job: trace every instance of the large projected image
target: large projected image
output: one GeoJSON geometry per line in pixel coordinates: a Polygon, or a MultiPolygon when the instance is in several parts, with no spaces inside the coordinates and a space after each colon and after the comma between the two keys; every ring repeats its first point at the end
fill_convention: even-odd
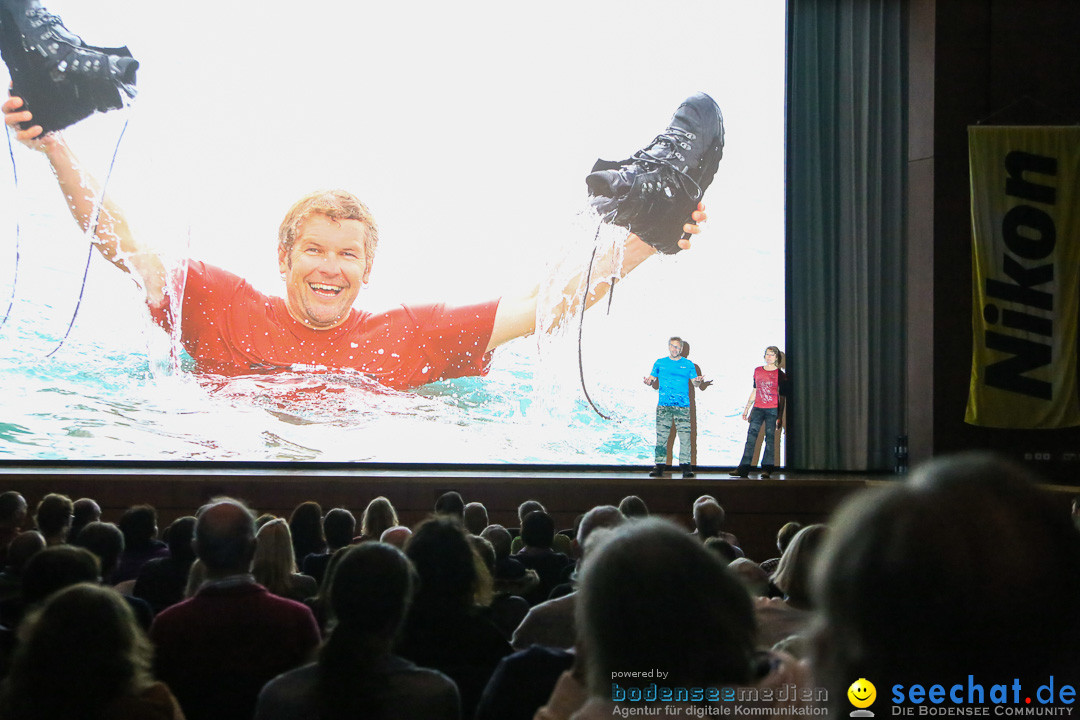
{"type": "MultiPolygon", "coordinates": [[[[174,12],[130,0],[50,0],[44,6],[93,46],[127,46],[139,63],[136,100],[129,108],[92,116],[40,142],[20,143],[10,132],[11,166],[0,174],[0,460],[272,461],[646,465],[653,461],[657,391],[642,382],[674,334],[686,339],[708,386],[696,392],[696,465],[736,465],[748,428],[741,415],[765,346],[784,344],[784,3],[717,0],[646,2],[615,0],[510,4],[495,2],[367,4],[317,0],[303,5],[193,2],[174,12]],[[724,153],[703,198],[706,216],[684,250],[675,246],[682,228],[640,234],[664,253],[602,217],[585,181],[598,158],[618,162],[651,145],[686,98],[705,92],[723,111],[724,153]],[[67,206],[75,188],[102,187],[108,202],[81,208],[98,237],[81,229],[67,206]],[[348,194],[325,193],[286,218],[301,198],[339,188],[348,194]],[[115,238],[119,253],[110,263],[102,234],[115,238]]],[[[664,151],[694,153],[699,139],[676,135],[664,151]]]]}

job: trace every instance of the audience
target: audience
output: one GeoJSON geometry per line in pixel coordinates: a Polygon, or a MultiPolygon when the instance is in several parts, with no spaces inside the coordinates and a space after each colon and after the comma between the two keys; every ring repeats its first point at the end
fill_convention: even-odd
{"type": "Polygon", "coordinates": [[[649,511],[643,499],[635,495],[630,495],[623,498],[618,505],[618,510],[628,519],[635,519],[649,517],[649,511]]]}
{"type": "Polygon", "coordinates": [[[434,507],[434,514],[439,515],[448,516],[453,518],[460,522],[463,522],[463,518],[465,503],[460,493],[453,491],[449,491],[442,494],[436,501],[434,507]]]}
{"type": "MultiPolygon", "coordinates": [[[[118,562],[124,547],[124,536],[116,524],[100,522],[89,523],[80,532],[78,537],[74,539],[71,545],[84,548],[93,553],[99,559],[99,571],[103,584],[112,585],[109,578],[113,577],[118,562]]],[[[148,631],[154,615],[153,610],[147,602],[132,596],[121,589],[116,588],[131,608],[141,628],[148,631]]]]}
{"type": "Polygon", "coordinates": [[[378,496],[369,502],[362,515],[360,535],[353,542],[362,542],[372,540],[380,540],[385,531],[400,524],[394,507],[386,497],[378,496]]]}
{"type": "Polygon", "coordinates": [[[293,510],[288,523],[288,528],[290,532],[294,558],[301,561],[310,554],[325,552],[327,545],[323,530],[323,514],[321,506],[316,501],[304,501],[293,510]]]}
{"type": "Polygon", "coordinates": [[[252,573],[254,580],[275,595],[298,601],[317,595],[318,585],[312,577],[298,573],[289,527],[283,519],[277,518],[263,525],[256,533],[256,546],[252,562],[252,573]]]}
{"type": "Polygon", "coordinates": [[[142,567],[131,594],[147,601],[156,613],[181,601],[185,596],[185,590],[191,567],[195,560],[195,556],[192,544],[196,522],[195,516],[184,516],[172,522],[164,532],[169,554],[165,557],[150,560],[142,567]]]}
{"type": "Polygon", "coordinates": [[[44,496],[37,506],[35,513],[35,521],[37,529],[44,537],[48,546],[60,545],[66,542],[72,522],[73,504],[70,498],[65,495],[55,493],[51,493],[44,496]]]}
{"type": "Polygon", "coordinates": [[[355,534],[356,524],[355,518],[349,510],[342,508],[332,508],[323,519],[323,531],[327,544],[326,552],[312,553],[303,558],[297,558],[303,573],[314,578],[317,584],[321,585],[330,559],[334,552],[351,544],[355,534]]]}
{"type": "Polygon", "coordinates": [[[72,523],[68,534],[70,538],[76,538],[81,530],[90,523],[100,521],[102,516],[102,510],[97,502],[91,498],[78,498],[73,502],[72,519],[72,523]]]}
{"type": "Polygon", "coordinates": [[[165,610],[155,618],[150,635],[157,649],[156,668],[159,677],[168,684],[176,696],[188,720],[252,717],[259,690],[274,676],[307,662],[320,642],[319,629],[311,612],[306,605],[273,595],[255,582],[249,571],[256,546],[254,517],[249,509],[238,501],[225,498],[213,502],[198,512],[195,533],[195,552],[207,576],[194,596],[165,610]]]}
{"type": "Polygon", "coordinates": [[[525,517],[521,530],[522,549],[513,556],[527,568],[536,571],[539,577],[539,585],[525,594],[525,598],[532,605],[547,600],[553,588],[561,581],[563,572],[571,562],[567,555],[556,551],[552,547],[555,535],[554,521],[545,511],[533,511],[525,517]]]}
{"type": "Polygon", "coordinates": [[[295,720],[299,718],[319,718],[323,720],[456,720],[461,717],[458,690],[453,681],[438,671],[419,667],[391,652],[415,590],[414,572],[408,559],[397,548],[381,543],[369,542],[344,550],[330,577],[329,599],[334,628],[319,652],[318,661],[278,676],[261,691],[255,715],[256,720],[295,720]]]}
{"type": "Polygon", "coordinates": [[[397,649],[399,655],[421,666],[437,669],[456,681],[461,697],[463,718],[471,718],[482,691],[500,659],[511,652],[510,645],[499,630],[474,603],[479,580],[473,551],[461,524],[456,520],[444,516],[429,519],[418,526],[406,548],[406,554],[415,566],[419,579],[419,587],[405,624],[397,649]]]}
{"type": "Polygon", "coordinates": [[[771,581],[782,597],[759,598],[754,606],[759,629],[759,641],[762,647],[771,647],[776,643],[806,631],[814,619],[810,582],[811,572],[827,533],[827,527],[822,524],[813,524],[800,529],[784,552],[771,581]]]}
{"type": "Polygon", "coordinates": [[[470,534],[479,536],[489,524],[488,512],[485,506],[479,502],[470,502],[465,505],[463,511],[463,521],[467,530],[470,534]]]}
{"type": "Polygon", "coordinates": [[[152,559],[167,557],[169,553],[167,544],[158,539],[158,523],[156,509],[147,503],[131,507],[125,511],[117,524],[124,537],[124,548],[111,582],[116,585],[130,580],[132,587],[143,566],[152,559]]]}
{"type": "Polygon", "coordinates": [[[6,563],[6,557],[7,549],[12,540],[21,532],[26,519],[28,507],[26,500],[21,494],[15,491],[7,491],[0,494],[0,568],[6,563]]]}
{"type": "MultiPolygon", "coordinates": [[[[776,544],[781,556],[791,541],[798,532],[803,527],[801,523],[792,521],[784,524],[777,533],[776,544]]],[[[759,564],[761,568],[770,574],[775,571],[780,561],[780,557],[776,557],[765,560],[759,564]]]]}
{"type": "Polygon", "coordinates": [[[412,535],[412,531],[407,527],[403,526],[392,526],[381,533],[378,539],[380,541],[394,546],[403,550],[412,535]]]}
{"type": "MultiPolygon", "coordinates": [[[[525,517],[532,512],[547,512],[546,508],[537,500],[527,500],[518,506],[519,534],[512,539],[511,554],[517,554],[524,546],[524,542],[520,534],[520,528],[523,528],[525,517]]],[[[570,557],[572,553],[572,543],[570,537],[556,532],[552,545],[554,550],[570,557]]]]}
{"type": "Polygon", "coordinates": [[[0,688],[0,715],[7,720],[57,720],[61,718],[105,718],[183,720],[177,701],[165,684],[155,681],[151,669],[153,650],[126,603],[114,590],[89,583],[79,583],[56,592],[23,623],[9,675],[0,688]]]}
{"type": "Polygon", "coordinates": [[[1075,685],[1080,675],[1080,536],[1067,515],[1039,488],[1028,470],[1002,458],[981,452],[937,459],[914,470],[906,481],[853,496],[836,514],[814,578],[814,594],[824,622],[815,642],[815,672],[837,707],[847,714],[845,693],[853,678],[888,678],[889,686],[942,685],[947,691],[961,683],[966,701],[970,685],[979,685],[978,703],[991,704],[991,686],[1018,682],[1035,701],[1034,688],[1052,682],[1075,685]]]}

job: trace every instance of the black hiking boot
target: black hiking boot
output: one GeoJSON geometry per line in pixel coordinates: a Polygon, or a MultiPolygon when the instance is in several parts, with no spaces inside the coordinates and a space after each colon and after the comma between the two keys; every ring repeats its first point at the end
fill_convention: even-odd
{"type": "Polygon", "coordinates": [[[683,229],[714,176],[723,153],[724,135],[722,115],[714,100],[704,93],[697,93],[683,102],[672,118],[669,126],[648,145],[628,159],[618,162],[598,160],[586,180],[590,196],[589,204],[599,212],[603,220],[626,228],[662,253],[673,254],[679,251],[678,240],[685,236],[683,229]]]}
{"type": "Polygon", "coordinates": [[[120,108],[135,95],[135,77],[138,63],[126,48],[102,48],[89,45],[65,27],[59,17],[50,13],[36,0],[0,0],[0,55],[8,67],[12,81],[11,93],[24,98],[24,107],[33,113],[33,120],[23,128],[40,124],[45,132],[62,129],[94,113],[120,108]]]}

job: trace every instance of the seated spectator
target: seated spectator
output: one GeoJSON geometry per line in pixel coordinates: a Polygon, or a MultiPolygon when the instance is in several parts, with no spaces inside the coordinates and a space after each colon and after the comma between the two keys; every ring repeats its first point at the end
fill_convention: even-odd
{"type": "MultiPolygon", "coordinates": [[[[966,704],[991,705],[994,684],[1023,687],[1035,702],[1034,688],[1054,680],[1057,689],[1080,678],[1080,614],[1076,611],[1080,590],[1080,535],[1057,502],[1040,489],[1028,468],[984,452],[938,458],[913,470],[905,482],[857,494],[845,503],[830,522],[832,528],[814,577],[814,594],[824,622],[815,644],[815,674],[843,713],[849,712],[845,693],[853,678],[888,678],[889,685],[914,690],[914,684],[941,685],[947,694],[959,683],[966,704]]],[[[1059,706],[1062,697],[1055,691],[1052,703],[1059,706]]],[[[1019,694],[1020,711],[1024,709],[1024,694],[1019,694]]]]}
{"type": "Polygon", "coordinates": [[[726,565],[737,559],[745,559],[741,554],[741,550],[732,545],[725,540],[719,537],[713,536],[705,539],[704,544],[706,548],[715,553],[726,565]]]}
{"type": "Polygon", "coordinates": [[[334,628],[320,651],[318,661],[276,677],[261,691],[255,715],[255,720],[292,720],[299,718],[389,720],[407,719],[454,720],[461,717],[458,691],[452,680],[437,671],[423,668],[390,653],[414,592],[413,572],[408,560],[398,549],[382,543],[370,542],[343,550],[332,574],[328,600],[333,612],[334,628]]]}
{"type": "Polygon", "coordinates": [[[128,508],[119,519],[118,526],[124,537],[124,548],[110,582],[115,585],[132,580],[131,586],[145,563],[152,559],[167,557],[169,553],[167,545],[158,538],[157,510],[147,503],[128,508]]]}
{"type": "Polygon", "coordinates": [[[511,556],[512,539],[510,533],[501,525],[493,524],[484,529],[480,536],[492,544],[495,554],[495,564],[492,571],[495,592],[519,596],[523,596],[539,584],[539,577],[535,571],[527,568],[519,561],[511,556]]]}
{"type": "MultiPolygon", "coordinates": [[[[794,537],[803,527],[801,523],[795,522],[786,522],[780,529],[777,534],[776,542],[778,550],[782,555],[794,537]]],[[[761,568],[771,575],[776,569],[780,561],[780,557],[769,559],[759,564],[761,568]]]]}
{"type": "MultiPolygon", "coordinates": [[[[745,590],[713,555],[678,526],[651,518],[627,523],[616,529],[590,556],[584,569],[577,607],[579,647],[587,648],[574,672],[563,673],[548,704],[535,715],[540,720],[573,716],[577,720],[613,717],[618,706],[612,702],[613,683],[643,689],[650,680],[613,680],[617,673],[639,673],[641,668],[663,668],[665,688],[722,687],[757,684],[770,687],[805,682],[790,667],[755,652],[753,610],[745,590]]],[[[655,702],[643,701],[634,705],[641,708],[670,706],[662,715],[688,717],[687,707],[707,712],[708,701],[668,703],[659,698],[655,702]]]]}
{"type": "Polygon", "coordinates": [[[456,519],[460,522],[463,522],[463,517],[465,504],[461,495],[456,491],[449,491],[442,494],[435,502],[434,511],[436,515],[448,516],[456,519]]]}
{"type": "Polygon", "coordinates": [[[128,605],[113,589],[82,582],[53,594],[41,608],[28,617],[20,633],[21,642],[14,656],[10,673],[0,689],[0,716],[10,720],[56,720],[60,718],[104,718],[184,720],[176,700],[166,685],[155,681],[151,672],[152,648],[136,621],[128,605]]]}
{"type": "Polygon", "coordinates": [[[302,559],[301,566],[303,574],[311,576],[321,586],[331,556],[338,550],[351,544],[355,533],[356,523],[355,517],[349,510],[341,508],[334,508],[327,513],[323,520],[323,531],[327,544],[326,552],[319,553],[313,553],[302,559]]]}
{"type": "MultiPolygon", "coordinates": [[[[532,512],[548,512],[538,500],[527,500],[518,506],[519,531],[517,536],[513,537],[510,553],[515,555],[523,549],[524,543],[519,530],[524,527],[525,517],[532,512]]],[[[565,555],[569,558],[573,556],[572,539],[560,533],[556,533],[552,545],[554,550],[565,555]]]]}
{"type": "Polygon", "coordinates": [[[488,514],[486,508],[482,503],[476,502],[470,502],[464,506],[463,513],[463,520],[467,531],[473,535],[480,536],[484,529],[489,525],[488,514]]]}
{"type": "Polygon", "coordinates": [[[281,597],[299,601],[315,596],[318,591],[318,585],[312,577],[298,573],[293,551],[293,545],[288,526],[283,519],[278,518],[267,523],[256,532],[256,546],[252,562],[252,574],[256,582],[260,584],[272,593],[281,597]]]}
{"type": "Polygon", "coordinates": [[[26,565],[32,556],[45,549],[44,537],[38,531],[25,531],[16,536],[9,545],[7,557],[7,564],[0,576],[0,625],[10,629],[16,627],[21,619],[23,607],[23,579],[26,565]]]}
{"type": "Polygon", "coordinates": [[[90,523],[100,521],[102,516],[102,512],[98,503],[94,500],[90,498],[79,498],[73,502],[72,519],[72,523],[68,533],[69,538],[76,538],[81,530],[90,523]]]}
{"type": "Polygon", "coordinates": [[[481,697],[474,720],[532,720],[538,709],[547,701],[558,678],[574,664],[575,656],[572,651],[534,645],[503,658],[495,670],[481,697]]]}
{"type": "Polygon", "coordinates": [[[73,503],[66,495],[51,493],[43,497],[37,506],[35,513],[35,521],[37,529],[44,537],[48,546],[66,543],[72,521],[73,503]]]}
{"type": "Polygon", "coordinates": [[[168,557],[152,559],[144,565],[134,585],[132,594],[147,601],[156,613],[184,599],[184,591],[188,580],[190,569],[195,559],[192,543],[196,521],[195,516],[184,516],[174,521],[167,528],[164,535],[169,551],[168,557]]]}
{"type": "Polygon", "coordinates": [[[393,526],[383,531],[379,537],[379,541],[392,545],[403,550],[412,535],[412,531],[408,527],[402,526],[393,526]]]}
{"type": "Polygon", "coordinates": [[[635,495],[630,495],[623,498],[618,505],[618,510],[628,519],[635,519],[644,518],[649,516],[649,511],[643,499],[635,495]]]}
{"type": "MultiPolygon", "coordinates": [[[[95,554],[99,561],[99,569],[103,584],[110,584],[105,578],[112,577],[124,547],[124,537],[117,525],[98,521],[86,525],[80,532],[78,537],[72,540],[71,545],[84,548],[95,554]]],[[[141,628],[148,630],[151,624],[154,613],[147,602],[122,592],[118,589],[121,595],[130,606],[141,628]]]]}
{"type": "Polygon", "coordinates": [[[772,583],[783,595],[778,598],[759,598],[755,604],[755,613],[759,628],[759,642],[764,649],[791,636],[804,633],[814,619],[812,599],[810,589],[810,574],[827,533],[827,527],[821,523],[803,527],[794,537],[782,556],[780,563],[772,578],[772,583]]]}
{"type": "Polygon", "coordinates": [[[486,611],[487,616],[502,633],[505,639],[509,640],[514,630],[525,616],[529,609],[529,604],[521,597],[496,590],[493,578],[496,560],[495,550],[491,542],[482,537],[469,534],[468,538],[473,547],[474,553],[481,562],[478,572],[480,576],[479,587],[475,595],[475,602],[486,611]]]}
{"type": "Polygon", "coordinates": [[[362,514],[360,535],[353,540],[354,543],[380,539],[382,535],[387,529],[398,526],[399,522],[395,509],[387,497],[379,496],[370,501],[362,514]]]}
{"type": "Polygon", "coordinates": [[[321,507],[317,502],[307,501],[298,505],[293,511],[288,523],[293,549],[293,554],[297,561],[302,561],[308,554],[325,552],[326,548],[326,541],[323,531],[323,512],[321,507]]]}
{"type": "Polygon", "coordinates": [[[521,532],[523,548],[513,556],[527,568],[535,570],[539,576],[540,581],[537,587],[526,594],[525,599],[534,605],[547,599],[552,589],[560,582],[564,569],[571,563],[567,555],[554,551],[552,545],[555,534],[555,527],[552,519],[546,512],[536,511],[525,517],[521,532]]]}
{"type": "Polygon", "coordinates": [[[180,703],[187,720],[211,720],[252,717],[258,693],[269,680],[308,661],[319,643],[319,630],[312,612],[303,604],[275,596],[255,582],[249,572],[255,549],[255,523],[251,511],[237,500],[218,499],[198,512],[195,536],[195,552],[207,576],[193,597],[166,609],[156,617],[150,635],[157,649],[155,663],[158,676],[170,686],[180,703]]]}
{"type": "Polygon", "coordinates": [[[693,519],[695,528],[694,535],[703,542],[711,537],[717,537],[727,542],[737,550],[737,557],[743,557],[744,553],[739,546],[737,537],[723,530],[726,514],[722,506],[711,496],[702,496],[693,504],[693,519]]]}
{"type": "Polygon", "coordinates": [[[25,614],[44,602],[51,595],[59,590],[72,585],[85,582],[96,584],[100,582],[100,561],[95,554],[84,548],[62,544],[46,548],[34,554],[24,565],[21,603],[10,608],[9,627],[17,627],[25,614]]]}
{"type": "Polygon", "coordinates": [[[767,597],[770,589],[769,575],[757,564],[747,558],[736,558],[728,563],[728,569],[738,577],[752,598],[767,597]]]}
{"type": "Polygon", "coordinates": [[[406,554],[413,563],[419,576],[419,587],[398,645],[397,653],[419,665],[438,669],[456,682],[461,695],[463,717],[471,718],[481,693],[499,660],[510,652],[510,646],[500,632],[473,603],[478,581],[473,552],[460,523],[444,516],[425,521],[418,526],[406,548],[406,554]]]}
{"type": "MultiPolygon", "coordinates": [[[[532,608],[513,634],[512,645],[515,650],[523,650],[533,645],[567,649],[572,648],[577,638],[575,611],[578,594],[576,590],[567,595],[541,603],[532,608]]],[[[615,507],[609,505],[595,507],[585,514],[578,528],[578,536],[574,543],[583,549],[577,570],[579,575],[597,543],[591,540],[597,530],[617,528],[627,520],[615,507]]]]}
{"type": "Polygon", "coordinates": [[[7,491],[0,494],[0,568],[6,564],[6,554],[9,543],[21,532],[26,519],[28,508],[25,498],[19,493],[15,491],[7,491]]]}

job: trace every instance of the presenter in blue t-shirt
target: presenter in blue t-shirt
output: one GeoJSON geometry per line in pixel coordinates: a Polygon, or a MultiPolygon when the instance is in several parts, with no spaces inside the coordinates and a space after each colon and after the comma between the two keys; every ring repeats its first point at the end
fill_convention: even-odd
{"type": "Polygon", "coordinates": [[[665,462],[667,451],[667,441],[672,425],[676,428],[679,440],[679,462],[684,478],[693,478],[691,437],[689,384],[699,387],[702,380],[693,362],[682,356],[683,342],[678,336],[668,339],[668,356],[659,359],[654,363],[650,374],[644,377],[644,383],[651,386],[658,383],[659,395],[656,417],[655,467],[650,473],[650,477],[662,477],[665,470],[665,462]]]}

